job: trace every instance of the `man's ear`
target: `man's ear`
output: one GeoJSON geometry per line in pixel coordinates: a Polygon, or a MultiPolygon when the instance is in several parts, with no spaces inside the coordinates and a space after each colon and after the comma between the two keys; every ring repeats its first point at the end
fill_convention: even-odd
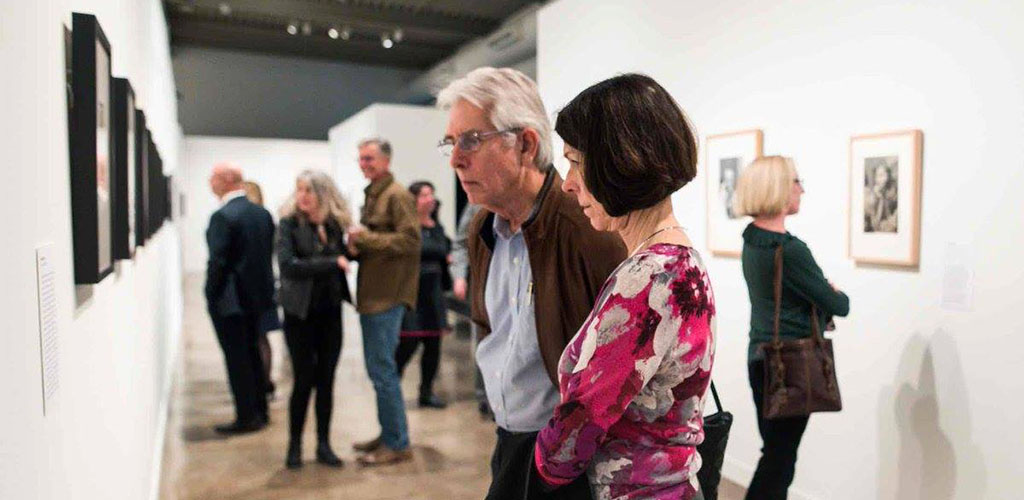
{"type": "Polygon", "coordinates": [[[531,128],[525,128],[522,132],[523,139],[520,154],[523,162],[533,164],[539,152],[539,146],[540,136],[538,132],[531,128]]]}

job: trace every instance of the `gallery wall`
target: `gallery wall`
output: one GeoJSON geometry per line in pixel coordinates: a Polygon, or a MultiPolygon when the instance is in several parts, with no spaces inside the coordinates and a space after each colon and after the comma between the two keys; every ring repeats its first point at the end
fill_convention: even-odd
{"type": "MultiPolygon", "coordinates": [[[[1016,498],[1021,484],[1017,455],[1024,444],[1018,424],[1024,420],[1024,379],[1019,375],[1024,277],[1017,250],[1024,241],[1020,196],[1024,188],[1024,32],[1020,28],[1024,5],[1016,3],[862,1],[846,2],[728,0],[714,3],[605,1],[562,0],[546,5],[539,14],[538,82],[551,114],[589,84],[630,70],[650,74],[668,89],[686,111],[703,139],[706,135],[755,128],[764,130],[764,153],[793,156],[806,189],[801,213],[787,222],[790,231],[807,241],[822,269],[851,297],[851,317],[838,320],[834,338],[844,411],[813,416],[801,447],[793,499],[1016,498]],[[846,257],[849,139],[851,135],[920,128],[924,135],[923,183],[920,264],[915,270],[856,265],[846,257]],[[944,292],[968,294],[967,308],[942,306],[944,292]]],[[[704,165],[697,179],[674,196],[674,205],[708,265],[717,301],[718,338],[714,377],[727,408],[736,414],[724,471],[726,476],[746,485],[757,462],[760,446],[747,379],[746,361],[749,303],[738,259],[712,257],[706,248],[704,165]]]]}
{"type": "Polygon", "coordinates": [[[219,206],[219,202],[209,188],[209,178],[212,167],[217,163],[227,161],[236,163],[242,168],[245,178],[260,184],[264,198],[264,205],[276,219],[280,207],[294,191],[296,177],[302,170],[315,169],[331,172],[328,145],[327,141],[280,139],[186,136],[182,143],[182,164],[185,201],[185,215],[182,226],[182,248],[185,272],[201,272],[206,270],[208,250],[205,238],[210,216],[219,206]]]}
{"type": "Polygon", "coordinates": [[[63,25],[71,25],[71,12],[95,13],[111,45],[113,75],[129,78],[163,158],[165,173],[175,173],[180,136],[166,27],[159,0],[44,0],[0,3],[0,88],[5,109],[0,118],[0,147],[4,151],[0,203],[5,218],[0,256],[0,315],[4,321],[0,368],[0,498],[101,498],[134,499],[151,497],[158,479],[170,363],[177,349],[182,309],[178,233],[175,224],[165,224],[132,259],[117,263],[114,272],[97,285],[75,287],[73,278],[69,167],[65,94],[63,25]],[[52,243],[57,304],[57,388],[44,413],[35,260],[36,247],[52,243]]]}

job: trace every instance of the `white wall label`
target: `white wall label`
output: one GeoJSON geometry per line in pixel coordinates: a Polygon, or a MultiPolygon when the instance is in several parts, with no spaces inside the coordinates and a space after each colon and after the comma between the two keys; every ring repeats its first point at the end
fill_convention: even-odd
{"type": "Polygon", "coordinates": [[[941,307],[948,310],[963,311],[972,311],[973,281],[973,268],[971,262],[969,245],[961,243],[947,243],[942,289],[941,307]]]}
{"type": "Polygon", "coordinates": [[[54,248],[53,244],[47,244],[36,248],[38,305],[43,403],[43,411],[45,415],[59,386],[58,343],[58,322],[56,288],[56,284],[53,252],[54,248]]]}

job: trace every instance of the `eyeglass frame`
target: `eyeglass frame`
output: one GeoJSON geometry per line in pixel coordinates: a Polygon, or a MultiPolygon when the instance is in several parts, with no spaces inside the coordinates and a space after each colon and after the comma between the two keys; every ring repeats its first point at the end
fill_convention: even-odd
{"type": "Polygon", "coordinates": [[[506,129],[486,132],[481,132],[474,130],[462,133],[455,137],[446,137],[440,140],[436,146],[442,156],[449,157],[453,154],[456,146],[462,151],[467,152],[474,152],[479,149],[486,140],[492,137],[508,133],[517,133],[523,131],[524,127],[511,127],[506,129]],[[467,138],[471,138],[476,141],[476,145],[470,148],[459,144],[464,142],[467,138]]]}

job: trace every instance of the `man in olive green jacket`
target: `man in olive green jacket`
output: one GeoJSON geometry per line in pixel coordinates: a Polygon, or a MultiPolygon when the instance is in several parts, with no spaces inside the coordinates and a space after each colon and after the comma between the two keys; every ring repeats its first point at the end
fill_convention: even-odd
{"type": "Polygon", "coordinates": [[[401,324],[406,310],[415,308],[418,290],[421,236],[414,198],[406,188],[394,180],[390,170],[391,145],[383,139],[367,139],[359,143],[359,165],[370,184],[365,190],[365,202],[361,215],[361,226],[350,229],[348,236],[349,250],[359,261],[357,284],[357,309],[360,314],[365,364],[377,396],[378,418],[381,428],[380,436],[364,443],[355,444],[355,449],[366,453],[358,458],[364,465],[378,465],[404,461],[411,458],[405,410],[395,360],[401,324]]]}

